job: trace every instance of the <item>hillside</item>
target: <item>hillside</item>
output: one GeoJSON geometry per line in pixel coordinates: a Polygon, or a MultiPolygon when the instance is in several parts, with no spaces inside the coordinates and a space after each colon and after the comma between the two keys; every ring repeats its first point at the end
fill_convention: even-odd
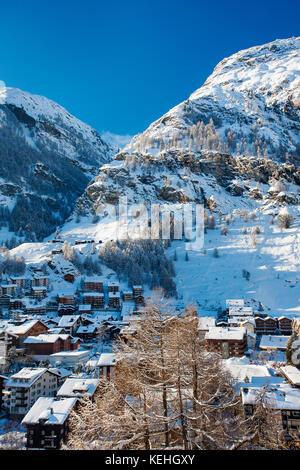
{"type": "Polygon", "coordinates": [[[103,141],[94,129],[75,118],[63,108],[45,97],[34,95],[12,88],[0,88],[0,202],[1,206],[0,221],[2,228],[1,239],[5,239],[8,229],[16,234],[29,240],[41,239],[50,233],[63,222],[72,209],[76,200],[85,189],[87,185],[97,173],[99,166],[111,158],[113,151],[111,147],[103,141]]]}

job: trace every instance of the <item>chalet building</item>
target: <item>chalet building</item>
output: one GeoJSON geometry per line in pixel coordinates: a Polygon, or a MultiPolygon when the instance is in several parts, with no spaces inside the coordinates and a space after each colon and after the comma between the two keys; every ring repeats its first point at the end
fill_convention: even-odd
{"type": "Polygon", "coordinates": [[[265,324],[265,334],[271,334],[278,331],[278,325],[277,318],[266,317],[264,320],[265,324]]]}
{"type": "Polygon", "coordinates": [[[27,449],[37,450],[41,449],[50,450],[60,449],[62,443],[66,441],[69,430],[69,425],[68,420],[71,410],[76,406],[77,398],[68,398],[57,400],[50,397],[40,397],[30,409],[22,421],[22,425],[26,427],[27,432],[26,435],[27,439],[26,446],[27,449]]]}
{"type": "Polygon", "coordinates": [[[240,357],[244,355],[247,348],[247,333],[245,328],[241,327],[229,327],[225,328],[219,327],[211,327],[205,335],[206,350],[214,352],[221,354],[223,358],[234,357],[240,357]]]}
{"type": "MultiPolygon", "coordinates": [[[[31,354],[37,356],[43,356],[53,354],[57,352],[66,351],[70,351],[75,349],[72,339],[74,339],[71,335],[67,334],[42,334],[42,335],[30,337],[30,336],[24,341],[24,345],[27,354],[31,354]]],[[[76,342],[76,349],[80,348],[79,342],[76,342]]]]}
{"type": "Polygon", "coordinates": [[[9,331],[4,330],[0,330],[0,342],[3,347],[3,343],[5,343],[5,346],[7,351],[12,347],[17,347],[19,343],[19,339],[18,336],[8,332],[9,331]]]}
{"type": "Polygon", "coordinates": [[[0,375],[0,413],[2,409],[3,397],[4,381],[8,378],[2,375],[0,375]]]}
{"type": "Polygon", "coordinates": [[[20,325],[16,326],[15,325],[7,327],[6,331],[11,334],[18,337],[18,346],[20,347],[28,336],[37,336],[41,334],[45,334],[49,331],[49,327],[39,320],[29,320],[31,321],[27,321],[20,325]]]}
{"type": "Polygon", "coordinates": [[[7,294],[2,294],[2,290],[0,287],[0,307],[7,308],[9,308],[10,304],[11,296],[7,294]]]}
{"type": "Polygon", "coordinates": [[[300,388],[300,370],[294,366],[286,365],[288,366],[281,367],[280,370],[281,373],[285,378],[291,385],[294,388],[300,388]]]}
{"type": "Polygon", "coordinates": [[[253,309],[252,307],[244,306],[242,307],[229,307],[228,312],[228,318],[241,317],[252,317],[253,315],[253,309]]]}
{"type": "Polygon", "coordinates": [[[1,294],[3,295],[7,295],[15,297],[17,293],[18,288],[17,284],[2,284],[1,287],[1,294]]]}
{"type": "Polygon", "coordinates": [[[84,290],[88,292],[88,291],[97,292],[101,292],[101,294],[104,290],[103,287],[103,282],[98,279],[100,278],[92,278],[84,280],[84,290]]]}
{"type": "Polygon", "coordinates": [[[33,287],[31,288],[33,297],[36,299],[41,300],[45,298],[46,298],[47,294],[47,288],[43,286],[36,286],[38,287],[33,287]]]}
{"type": "Polygon", "coordinates": [[[131,291],[124,291],[123,294],[123,298],[124,302],[131,302],[133,298],[133,292],[131,291]]]}
{"type": "MultiPolygon", "coordinates": [[[[263,387],[265,392],[264,401],[264,405],[270,409],[280,411],[282,419],[282,425],[285,433],[285,437],[288,439],[295,435],[300,436],[300,393],[298,389],[294,389],[288,384],[271,385],[263,387]]],[[[255,411],[258,399],[262,391],[262,387],[254,387],[241,387],[241,397],[246,417],[252,416],[255,411]]]]}
{"type": "Polygon", "coordinates": [[[133,286],[133,296],[136,297],[142,295],[143,291],[143,287],[140,285],[137,285],[133,286]]]}
{"type": "Polygon", "coordinates": [[[100,356],[96,366],[99,371],[99,375],[101,376],[105,376],[107,379],[111,378],[114,372],[116,364],[115,358],[115,354],[113,353],[102,353],[100,356]]]}
{"type": "Polygon", "coordinates": [[[64,280],[71,283],[74,283],[75,279],[75,275],[72,273],[66,273],[64,276],[64,280]]]}
{"type": "Polygon", "coordinates": [[[34,287],[48,287],[49,285],[49,277],[47,276],[36,276],[32,279],[31,284],[31,286],[34,287]]]}
{"type": "Polygon", "coordinates": [[[278,323],[279,333],[282,335],[289,335],[289,337],[292,333],[292,319],[284,316],[278,318],[278,323]]]}
{"type": "Polygon", "coordinates": [[[48,370],[56,374],[58,378],[58,387],[60,387],[71,374],[72,376],[72,371],[71,371],[68,369],[61,367],[56,367],[54,368],[49,368],[48,370]]]}
{"type": "Polygon", "coordinates": [[[115,283],[110,283],[109,285],[108,283],[107,290],[108,288],[108,293],[115,293],[119,292],[119,285],[115,283]]]}
{"type": "Polygon", "coordinates": [[[58,316],[62,317],[63,316],[73,316],[75,315],[76,309],[75,305],[69,305],[59,304],[57,311],[58,312],[58,316]]]}
{"type": "Polygon", "coordinates": [[[58,302],[59,304],[68,305],[75,305],[75,299],[74,294],[59,294],[58,297],[58,302]]]}
{"type": "Polygon", "coordinates": [[[13,284],[17,285],[18,288],[25,288],[26,286],[27,281],[25,277],[11,277],[11,278],[8,282],[9,284],[13,284]]]}
{"type": "Polygon", "coordinates": [[[60,388],[57,392],[57,398],[65,398],[70,397],[68,398],[74,397],[81,398],[85,397],[92,398],[100,384],[100,380],[93,378],[67,378],[60,388]]]}
{"type": "Polygon", "coordinates": [[[285,335],[284,336],[278,335],[264,335],[261,337],[260,346],[259,344],[260,349],[270,351],[285,351],[287,347],[287,343],[289,339],[289,336],[285,335]]]}
{"type": "Polygon", "coordinates": [[[58,325],[59,328],[63,328],[67,333],[73,336],[75,336],[74,335],[81,324],[81,317],[78,315],[74,315],[68,316],[70,315],[65,315],[61,317],[59,322],[58,325]]]}
{"type": "Polygon", "coordinates": [[[119,308],[120,306],[120,293],[118,292],[114,292],[112,291],[108,293],[108,303],[109,307],[114,308],[119,308]]]}
{"type": "Polygon", "coordinates": [[[14,322],[15,326],[18,322],[21,322],[21,324],[24,320],[22,322],[22,318],[24,318],[24,314],[23,310],[13,310],[13,309],[9,311],[9,319],[10,319],[14,322]]]}
{"type": "Polygon", "coordinates": [[[10,392],[10,415],[24,415],[36,401],[40,396],[55,396],[58,386],[58,382],[57,375],[45,368],[23,368],[17,373],[13,375],[7,380],[5,385],[7,390],[10,392]]]}
{"type": "Polygon", "coordinates": [[[22,300],[23,299],[10,299],[9,304],[9,308],[12,310],[20,310],[24,308],[24,304],[22,300]]]}
{"type": "Polygon", "coordinates": [[[51,299],[46,302],[46,311],[49,312],[56,312],[58,307],[58,303],[57,300],[51,299]]]}
{"type": "Polygon", "coordinates": [[[102,293],[94,293],[88,292],[90,293],[84,293],[83,296],[83,303],[89,305],[90,305],[95,309],[99,309],[104,308],[104,294],[102,293]]]}
{"type": "Polygon", "coordinates": [[[76,333],[76,335],[84,341],[91,341],[96,339],[98,331],[98,327],[97,326],[93,324],[88,324],[90,325],[83,326],[83,325],[79,327],[76,333]]]}
{"type": "Polygon", "coordinates": [[[29,315],[46,315],[47,311],[46,305],[39,305],[29,304],[31,305],[26,305],[25,310],[26,314],[29,315]]]}
{"type": "Polygon", "coordinates": [[[66,351],[53,354],[49,356],[49,360],[52,367],[57,367],[58,363],[60,365],[58,366],[75,367],[79,365],[77,364],[84,364],[88,361],[90,354],[90,352],[85,350],[79,350],[74,351],[66,351]]]}
{"type": "Polygon", "coordinates": [[[256,332],[258,335],[267,334],[277,334],[278,332],[278,324],[277,319],[275,316],[274,318],[268,317],[265,318],[255,317],[255,324],[256,332]]]}
{"type": "Polygon", "coordinates": [[[256,333],[255,324],[255,323],[254,319],[248,319],[240,322],[238,326],[244,327],[246,329],[247,333],[248,334],[252,334],[252,335],[256,333]]]}
{"type": "Polygon", "coordinates": [[[74,352],[78,351],[80,348],[80,344],[83,342],[81,338],[77,337],[73,338],[72,336],[71,343],[71,351],[74,352]]]}

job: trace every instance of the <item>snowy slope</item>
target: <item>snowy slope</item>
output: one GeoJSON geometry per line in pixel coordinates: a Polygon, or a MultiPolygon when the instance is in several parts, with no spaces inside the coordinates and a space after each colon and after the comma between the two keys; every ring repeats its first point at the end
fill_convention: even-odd
{"type": "Polygon", "coordinates": [[[294,226],[287,230],[281,230],[277,224],[270,225],[270,217],[257,212],[257,220],[244,222],[236,213],[228,227],[228,236],[221,235],[219,226],[213,230],[208,230],[205,236],[204,250],[200,252],[189,252],[189,260],[185,261],[185,245],[180,241],[175,241],[166,253],[173,259],[175,249],[178,260],[174,262],[177,275],[176,280],[179,297],[182,305],[194,303],[198,306],[198,310],[204,315],[216,315],[218,307],[226,308],[225,301],[230,298],[239,298],[260,300],[269,310],[269,316],[300,316],[300,230],[299,207],[295,212],[295,221],[294,226]],[[251,235],[251,227],[260,226],[261,233],[256,236],[257,246],[252,246],[251,235]],[[250,272],[249,281],[242,277],[243,268],[250,272]],[[220,256],[216,259],[212,253],[216,247],[220,256]],[[247,227],[247,234],[243,233],[243,227],[247,227]]]}

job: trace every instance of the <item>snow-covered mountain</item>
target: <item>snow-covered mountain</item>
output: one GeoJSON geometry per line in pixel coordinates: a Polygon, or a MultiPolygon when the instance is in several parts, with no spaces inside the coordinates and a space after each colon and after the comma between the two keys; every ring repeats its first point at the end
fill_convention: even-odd
{"type": "Polygon", "coordinates": [[[187,100],[175,107],[155,122],[142,134],[135,137],[127,148],[131,153],[142,149],[152,153],[155,148],[159,149],[162,144],[172,148],[180,143],[182,148],[191,148],[197,150],[204,148],[228,150],[232,153],[248,153],[252,155],[263,155],[265,150],[279,159],[285,158],[285,152],[300,155],[300,76],[299,71],[300,49],[300,38],[290,38],[243,50],[221,61],[203,85],[190,96],[187,100]],[[200,121],[207,125],[212,118],[217,134],[217,139],[205,134],[200,121]]]}
{"type": "Polygon", "coordinates": [[[85,189],[87,185],[97,173],[100,166],[112,158],[113,148],[103,140],[96,131],[73,116],[61,106],[44,97],[31,94],[18,89],[2,87],[0,91],[0,198],[1,210],[0,217],[3,227],[8,220],[8,228],[29,238],[41,238],[47,235],[68,216],[76,200],[85,189]]]}
{"type": "Polygon", "coordinates": [[[84,196],[78,200],[76,212],[101,214],[103,203],[117,203],[121,195],[126,195],[131,202],[182,202],[193,201],[206,203],[208,207],[216,207],[223,213],[238,205],[245,207],[253,205],[253,201],[261,201],[266,205],[284,203],[299,203],[298,187],[300,180],[299,160],[300,150],[300,80],[299,73],[300,51],[300,38],[291,38],[252,48],[237,53],[219,63],[207,81],[184,102],[175,107],[151,125],[145,132],[134,137],[128,145],[116,155],[112,161],[101,168],[97,177],[88,187],[84,196]],[[283,191],[273,192],[269,190],[277,179],[285,181],[286,194],[277,195],[283,191]],[[256,187],[258,182],[263,185],[260,190],[256,187]]]}

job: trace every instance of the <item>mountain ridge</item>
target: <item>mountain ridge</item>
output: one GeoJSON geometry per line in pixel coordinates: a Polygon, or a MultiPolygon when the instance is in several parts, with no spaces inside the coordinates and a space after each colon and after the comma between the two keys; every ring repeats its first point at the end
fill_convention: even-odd
{"type": "Polygon", "coordinates": [[[297,65],[300,58],[300,38],[291,38],[270,43],[238,52],[220,62],[202,87],[191,94],[190,98],[176,106],[146,129],[143,133],[133,137],[129,144],[116,154],[111,162],[101,167],[98,175],[88,187],[84,195],[77,201],[76,213],[102,214],[106,203],[116,204],[121,195],[126,194],[129,202],[201,202],[210,207],[227,210],[237,204],[251,205],[253,200],[259,201],[267,207],[271,204],[298,203],[300,140],[300,102],[298,98],[300,87],[300,77],[297,65]],[[268,190],[276,179],[285,180],[287,193],[282,199],[268,190]],[[255,190],[258,183],[263,185],[262,191],[255,190]]]}
{"type": "Polygon", "coordinates": [[[114,152],[111,146],[105,142],[96,131],[73,116],[60,105],[44,97],[28,93],[18,89],[2,87],[0,91],[0,199],[1,206],[0,221],[2,227],[16,234],[29,240],[42,239],[54,230],[56,226],[61,224],[70,213],[77,199],[97,172],[102,163],[109,161],[114,152]]]}

